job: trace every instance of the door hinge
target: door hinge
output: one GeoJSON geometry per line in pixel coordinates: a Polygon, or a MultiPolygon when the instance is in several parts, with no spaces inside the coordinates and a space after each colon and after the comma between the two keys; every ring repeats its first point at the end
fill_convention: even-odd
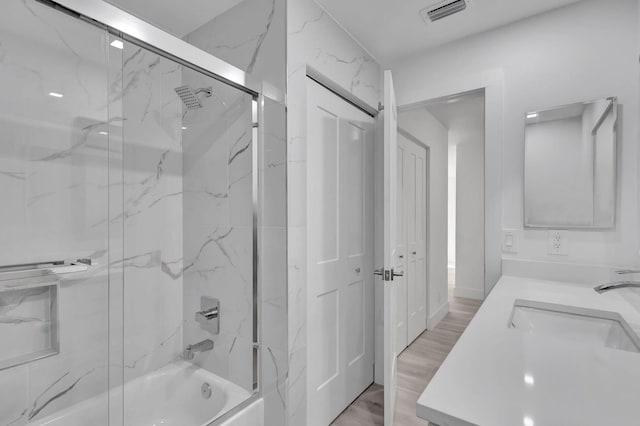
{"type": "Polygon", "coordinates": [[[380,112],[384,111],[384,104],[383,106],[382,102],[379,101],[378,106],[378,111],[380,112]]]}

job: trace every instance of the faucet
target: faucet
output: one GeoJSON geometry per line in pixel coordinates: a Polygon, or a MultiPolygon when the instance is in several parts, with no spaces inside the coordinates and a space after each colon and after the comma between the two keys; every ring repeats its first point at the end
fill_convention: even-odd
{"type": "MultiPolygon", "coordinates": [[[[617,281],[615,282],[607,283],[594,287],[594,290],[600,294],[608,291],[623,288],[640,288],[640,281],[617,281]]],[[[625,269],[616,271],[617,274],[622,275],[632,274],[636,274],[640,273],[640,270],[625,269]]]]}
{"type": "Polygon", "coordinates": [[[183,360],[191,360],[195,358],[195,353],[209,351],[214,348],[214,343],[211,339],[206,339],[198,343],[192,345],[188,345],[183,352],[183,360]]]}

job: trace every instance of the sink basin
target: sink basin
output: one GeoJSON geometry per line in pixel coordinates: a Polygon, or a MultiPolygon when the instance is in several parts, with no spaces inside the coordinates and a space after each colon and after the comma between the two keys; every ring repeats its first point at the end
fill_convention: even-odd
{"type": "Polygon", "coordinates": [[[613,312],[596,310],[542,302],[517,299],[515,302],[509,326],[527,333],[536,333],[552,335],[568,341],[575,341],[633,352],[640,353],[640,340],[619,313],[613,312]]]}

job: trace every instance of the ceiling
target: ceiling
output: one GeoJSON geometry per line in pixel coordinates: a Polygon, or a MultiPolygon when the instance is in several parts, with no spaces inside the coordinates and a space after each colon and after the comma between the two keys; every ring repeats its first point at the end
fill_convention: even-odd
{"type": "Polygon", "coordinates": [[[242,2],[244,0],[182,0],[178,1],[172,0],[107,0],[108,2],[137,16],[144,20],[157,26],[172,34],[182,38],[231,8],[242,2]]]}
{"type": "Polygon", "coordinates": [[[404,0],[400,1],[382,0],[315,0],[373,55],[378,61],[387,66],[416,52],[432,48],[459,39],[511,23],[538,14],[576,2],[581,0],[469,0],[466,10],[433,23],[426,23],[419,12],[424,8],[445,3],[437,0],[404,0]]]}

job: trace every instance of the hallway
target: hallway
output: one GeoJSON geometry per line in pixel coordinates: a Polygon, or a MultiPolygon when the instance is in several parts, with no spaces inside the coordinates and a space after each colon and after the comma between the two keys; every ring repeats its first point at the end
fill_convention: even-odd
{"type": "MultiPolygon", "coordinates": [[[[427,422],[416,417],[416,403],[419,396],[436,372],[481,305],[481,301],[476,300],[452,297],[450,301],[450,312],[433,330],[424,332],[405,350],[398,356],[398,378],[397,401],[395,419],[395,425],[402,426],[427,425],[427,422]]],[[[354,401],[332,424],[336,426],[360,426],[383,425],[383,387],[374,383],[354,401]]]]}

